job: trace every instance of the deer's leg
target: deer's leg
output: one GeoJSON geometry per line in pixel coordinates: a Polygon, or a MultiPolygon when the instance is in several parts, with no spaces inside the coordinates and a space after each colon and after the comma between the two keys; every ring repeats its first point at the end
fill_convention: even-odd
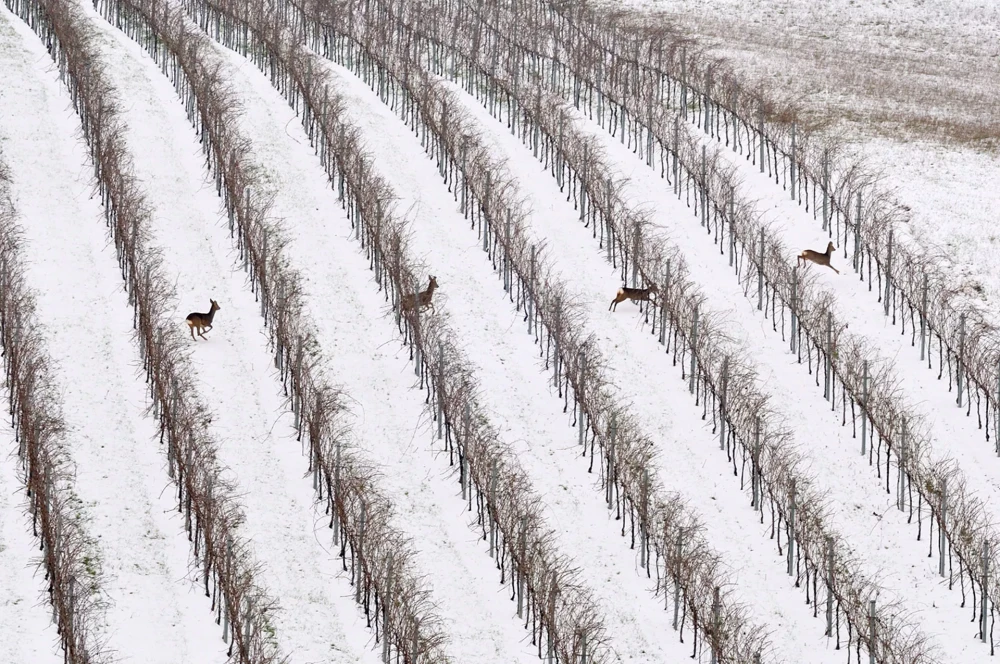
{"type": "Polygon", "coordinates": [[[840,274],[838,270],[831,265],[828,265],[828,267],[829,267],[833,270],[838,274],[840,274]]]}
{"type": "Polygon", "coordinates": [[[194,335],[194,325],[189,321],[188,320],[189,330],[190,332],[193,340],[197,341],[197,340],[194,335]]]}

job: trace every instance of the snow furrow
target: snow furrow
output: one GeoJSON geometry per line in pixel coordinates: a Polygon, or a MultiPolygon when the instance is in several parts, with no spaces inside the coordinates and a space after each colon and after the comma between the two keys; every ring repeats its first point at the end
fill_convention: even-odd
{"type": "Polygon", "coordinates": [[[99,543],[105,586],[108,647],[122,662],[211,662],[224,658],[225,645],[221,641],[206,600],[189,574],[190,549],[168,483],[163,455],[157,443],[155,423],[146,416],[145,388],[139,376],[141,364],[131,339],[132,317],[123,295],[116,258],[109,244],[100,204],[93,191],[87,152],[78,138],[79,122],[43,47],[28,27],[4,11],[1,42],[16,44],[5,67],[4,88],[0,93],[0,114],[24,233],[28,282],[37,291],[38,317],[44,323],[55,383],[63,387],[63,416],[77,473],[76,491],[89,517],[88,530],[99,543]]]}
{"type": "MultiPolygon", "coordinates": [[[[38,538],[33,538],[29,504],[24,486],[22,465],[17,456],[18,441],[12,427],[1,434],[3,454],[0,458],[0,599],[0,632],[10,636],[0,643],[0,661],[32,661],[55,664],[60,658],[58,651],[59,637],[48,603],[44,601],[45,584],[39,561],[38,538]]],[[[3,128],[6,122],[0,124],[0,223],[16,223],[15,211],[11,206],[9,183],[5,178],[10,177],[4,153],[7,141],[3,128]]],[[[8,23],[17,19],[0,9],[0,59],[23,66],[23,56],[16,51],[20,46],[20,40],[8,23]]],[[[8,106],[8,99],[19,87],[15,84],[9,88],[0,88],[0,110],[8,106]]],[[[8,396],[11,388],[7,383],[8,396]]]]}
{"type": "MultiPolygon", "coordinates": [[[[36,540],[32,537],[31,523],[22,483],[18,477],[16,443],[13,436],[6,433],[2,438],[3,457],[0,461],[0,598],[0,632],[5,636],[0,641],[0,662],[31,662],[39,664],[57,664],[63,660],[55,625],[51,619],[51,609],[45,596],[44,572],[37,565],[40,554],[36,540]]],[[[0,18],[0,35],[7,32],[4,20],[0,18]]],[[[0,90],[0,99],[5,95],[0,90]]]]}
{"type": "MultiPolygon", "coordinates": [[[[684,409],[695,408],[678,372],[629,302],[619,305],[626,310],[608,314],[608,304],[618,285],[619,271],[606,262],[590,231],[579,222],[579,214],[560,192],[557,183],[532,156],[530,151],[473,99],[465,95],[466,105],[490,134],[498,152],[520,168],[514,170],[535,214],[531,217],[536,235],[548,239],[549,255],[580,290],[590,314],[590,322],[617,374],[616,382],[646,416],[647,426],[656,431],[676,430],[677,443],[690,452],[690,460],[664,454],[661,471],[678,482],[678,487],[703,514],[716,516],[719,497],[728,501],[725,511],[750,512],[744,498],[732,495],[736,486],[729,464],[694,413],[682,424],[666,424],[663,403],[690,404],[671,409],[682,422],[684,409]],[[701,463],[712,463],[716,474],[703,480],[685,482],[681,479],[706,473],[701,463]],[[710,483],[715,491],[700,497],[699,486],[710,483]],[[694,436],[695,445],[685,443],[694,436]]],[[[793,422],[817,412],[830,421],[822,431],[836,434],[836,442],[825,440],[815,447],[823,452],[818,459],[811,455],[811,471],[836,474],[832,480],[819,479],[820,486],[829,488],[830,501],[851,505],[851,509],[837,515],[832,527],[848,536],[846,545],[870,559],[875,554],[874,575],[898,592],[925,580],[921,593],[927,592],[927,607],[948,597],[947,589],[938,590],[920,545],[913,542],[913,531],[906,526],[905,516],[889,510],[895,500],[878,492],[869,470],[856,462],[848,450],[855,446],[846,433],[820,399],[810,398],[815,389],[808,375],[789,386],[772,373],[766,382],[776,403],[796,403],[796,408],[785,411],[793,422]],[[853,525],[858,519],[878,525],[884,517],[891,523],[859,541],[853,525]],[[903,564],[896,564],[900,550],[906,555],[903,564]],[[889,583],[885,575],[899,576],[897,583],[889,583]]],[[[769,544],[761,543],[766,555],[756,563],[744,555],[745,540],[727,534],[746,532],[739,523],[720,523],[707,519],[709,542],[727,542],[724,555],[752,587],[767,587],[763,579],[781,587],[782,560],[769,544]]],[[[753,319],[750,306],[740,292],[734,298],[712,308],[738,319],[753,319]]],[[[789,365],[794,359],[772,343],[767,356],[789,365]]],[[[770,336],[760,332],[750,338],[757,346],[770,341],[770,336]]],[[[657,209],[669,209],[670,202],[657,200],[657,209]]],[[[821,623],[806,623],[805,628],[815,630],[821,623]]],[[[856,530],[866,536],[868,526],[856,530]]]]}

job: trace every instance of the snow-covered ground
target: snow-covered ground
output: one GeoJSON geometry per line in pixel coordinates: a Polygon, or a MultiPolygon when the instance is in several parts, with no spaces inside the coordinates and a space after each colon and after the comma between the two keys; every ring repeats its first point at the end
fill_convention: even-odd
{"type": "MultiPolygon", "coordinates": [[[[693,280],[705,286],[706,307],[727,314],[730,322],[740,321],[736,333],[760,368],[760,388],[795,431],[796,444],[816,485],[832,505],[851,507],[846,510],[831,509],[832,525],[855,556],[864,561],[861,568],[893,597],[907,599],[907,607],[928,636],[948,633],[948,625],[961,620],[961,597],[940,584],[935,560],[927,558],[924,545],[916,541],[915,527],[907,523],[908,515],[895,510],[895,495],[885,493],[885,479],[880,480],[861,453],[851,427],[842,427],[840,406],[833,412],[804,364],[799,364],[782,337],[756,308],[756,303],[745,297],[735,275],[728,272],[726,260],[685,204],[664,188],[664,181],[624,146],[594,125],[594,136],[601,136],[616,167],[630,178],[629,190],[635,205],[655,210],[653,222],[663,227],[686,256],[693,280]]],[[[956,439],[945,434],[945,427],[965,427],[962,446],[966,454],[989,455],[985,441],[975,447],[968,443],[982,438],[974,424],[941,399],[932,417],[935,446],[948,449],[956,439]]],[[[880,342],[902,344],[897,329],[882,325],[881,312],[869,306],[866,312],[851,319],[851,331],[857,335],[888,327],[881,336],[865,335],[881,348],[880,342]]],[[[976,643],[966,639],[938,638],[938,647],[959,660],[975,652],[976,643]]],[[[975,484],[978,493],[992,497],[997,486],[988,467],[961,463],[983,481],[975,484]]],[[[932,378],[914,359],[904,384],[906,395],[915,381],[922,387],[932,378]]],[[[838,303],[865,309],[867,297],[838,291],[838,303]]],[[[829,277],[844,289],[868,288],[847,276],[829,272],[829,277]]],[[[822,242],[812,241],[801,246],[819,246],[822,242]]]]}
{"type": "MultiPolygon", "coordinates": [[[[841,274],[816,266],[811,267],[821,271],[820,287],[835,294],[838,320],[847,325],[850,333],[865,340],[882,357],[891,361],[897,374],[902,378],[898,391],[915,412],[927,420],[934,451],[954,457],[967,477],[970,488],[992,505],[1000,504],[1000,476],[993,442],[987,441],[976,414],[966,415],[967,409],[956,406],[956,395],[946,376],[939,380],[937,354],[933,361],[934,369],[928,369],[919,357],[919,343],[914,347],[909,333],[903,334],[899,325],[893,325],[891,316],[886,318],[876,289],[870,291],[867,279],[863,283],[853,270],[842,246],[831,261],[841,274]]],[[[789,263],[800,248],[812,247],[819,249],[829,240],[818,221],[814,220],[812,212],[807,212],[754,166],[738,155],[724,148],[719,154],[739,171],[742,181],[740,194],[755,202],[768,229],[789,251],[789,263]]],[[[689,226],[698,222],[691,214],[677,218],[689,226]]],[[[648,174],[637,177],[659,179],[648,168],[648,174]]]]}
{"type": "Polygon", "coordinates": [[[397,208],[408,213],[411,224],[410,247],[417,258],[425,262],[440,284],[435,296],[437,310],[446,315],[474,369],[474,373],[489,401],[491,419],[499,426],[504,442],[512,445],[533,483],[546,497],[545,513],[558,535],[559,549],[571,555],[605,612],[612,648],[628,661],[660,661],[683,656],[685,647],[672,638],[662,639],[668,615],[660,609],[663,600],[654,598],[648,581],[637,579],[635,555],[614,532],[620,527],[602,504],[594,476],[587,477],[576,444],[577,434],[561,411],[562,405],[538,361],[538,351],[522,322],[523,313],[516,312],[476,238],[418,139],[364,83],[341,68],[334,67],[350,105],[348,109],[360,128],[377,167],[386,174],[399,197],[397,208]],[[643,613],[655,619],[646,622],[639,617],[643,613]]]}
{"type": "Polygon", "coordinates": [[[4,637],[0,642],[0,660],[7,662],[37,662],[41,664],[56,664],[62,659],[56,627],[51,621],[51,608],[45,597],[44,571],[35,564],[40,556],[37,541],[33,537],[23,487],[19,478],[16,446],[13,433],[2,436],[3,454],[0,464],[0,598],[0,624],[4,637]]]}
{"type": "MultiPolygon", "coordinates": [[[[108,599],[104,632],[118,662],[219,662],[226,653],[206,597],[190,582],[189,550],[146,405],[128,308],[72,104],[42,44],[22,21],[0,9],[0,141],[12,169],[29,270],[63,400],[80,496],[101,556],[108,599]]],[[[207,341],[191,342],[200,393],[213,415],[209,427],[248,515],[243,529],[263,567],[259,576],[282,608],[273,619],[277,641],[291,663],[376,661],[377,651],[315,500],[255,303],[196,137],[170,82],[142,49],[87,8],[121,94],[129,147],[154,212],[153,235],[178,294],[177,322],[215,299],[222,305],[207,341]]],[[[430,590],[455,662],[532,662],[537,653],[461,498],[457,478],[430,421],[405,349],[343,212],[293,111],[252,63],[219,47],[225,71],[245,110],[239,121],[275,195],[273,214],[288,237],[286,252],[302,275],[306,315],[316,330],[324,370],[350,398],[350,440],[378,470],[379,488],[395,502],[396,525],[413,543],[416,567],[430,590]]],[[[671,662],[690,658],[691,643],[681,644],[626,538],[577,447],[577,437],[518,313],[416,135],[353,73],[330,65],[378,169],[398,193],[397,211],[410,221],[411,249],[441,284],[434,299],[475,370],[492,421],[518,455],[557,533],[558,549],[572,559],[603,612],[611,646],[620,662],[671,662]]],[[[705,536],[731,573],[731,593],[770,634],[778,661],[840,662],[842,656],[786,572],[767,523],[761,524],[673,364],[629,302],[608,313],[619,277],[541,163],[474,99],[455,87],[533,210],[528,225],[584,308],[586,330],[595,333],[619,396],[659,446],[656,470],[668,490],[679,492],[705,524],[705,536]]],[[[579,121],[600,138],[634,205],[646,207],[685,256],[710,308],[724,316],[727,331],[752,350],[766,394],[802,435],[796,442],[810,472],[833,506],[830,524],[884,591],[883,599],[904,599],[911,618],[947,662],[984,660],[987,647],[973,639],[959,588],[949,591],[910,525],[814,382],[749,300],[694,217],[653,170],[595,124],[579,121]]],[[[1000,291],[1000,273],[988,249],[999,237],[976,235],[991,224],[997,194],[981,184],[997,172],[994,156],[925,142],[904,144],[882,136],[862,144],[914,215],[914,223],[947,248],[962,274],[980,282],[989,296],[1000,291]]],[[[823,276],[850,328],[896,362],[906,398],[931,420],[935,449],[956,458],[978,495],[1000,500],[996,458],[973,420],[953,406],[954,397],[883,317],[875,298],[847,272],[823,276]]],[[[59,655],[14,468],[12,457],[0,462],[0,662],[55,662],[59,655]]],[[[738,158],[745,187],[790,249],[824,244],[819,223],[738,158]]],[[[861,14],[874,22],[855,34],[849,20],[829,23],[831,34],[891,35],[898,50],[920,37],[881,23],[887,15],[874,9],[861,14]]],[[[996,58],[987,41],[996,29],[970,23],[956,34],[978,46],[970,58],[996,58]]],[[[747,4],[753,22],[772,26],[776,1],[747,4]]],[[[929,21],[942,10],[908,2],[892,5],[929,21]]],[[[804,3],[791,3],[785,27],[801,25],[804,3]]],[[[951,9],[992,16],[990,6],[962,2],[951,9]]],[[[686,0],[672,7],[695,18],[706,6],[686,0]]],[[[727,44],[731,52],[753,53],[749,39],[727,44]]],[[[849,7],[838,0],[818,16],[849,7]]]]}
{"type": "Polygon", "coordinates": [[[886,137],[871,137],[860,146],[874,170],[882,175],[884,187],[894,192],[897,199],[909,207],[912,229],[922,243],[949,260],[948,269],[971,296],[978,292],[986,302],[987,315],[998,321],[996,302],[1000,301],[1000,228],[997,224],[997,189],[992,185],[1000,175],[1000,158],[996,152],[970,150],[928,140],[899,141],[886,137]]]}
{"type": "MultiPolygon", "coordinates": [[[[4,85],[0,95],[0,132],[13,179],[13,193],[23,231],[27,282],[37,293],[37,312],[54,365],[53,378],[62,391],[62,409],[69,452],[76,465],[76,493],[83,504],[86,531],[98,542],[99,565],[103,570],[107,620],[100,631],[109,651],[122,660],[150,662],[211,662],[223,659],[225,647],[214,624],[209,602],[189,574],[189,544],[176,510],[154,424],[144,413],[147,404],[137,349],[131,341],[132,315],[92,181],[92,172],[70,99],[42,45],[28,27],[4,9],[0,11],[0,43],[13,45],[5,52],[4,85]]],[[[43,645],[52,638],[47,630],[37,635],[43,645]]],[[[34,660],[18,657],[4,661],[25,662],[34,660]]]]}
{"type": "Polygon", "coordinates": [[[154,210],[151,242],[162,249],[166,276],[177,284],[179,326],[189,311],[207,311],[210,297],[221,303],[211,332],[194,344],[192,355],[201,394],[212,413],[209,430],[219,443],[219,460],[231,470],[247,515],[243,529],[263,567],[259,576],[281,607],[272,618],[279,647],[295,661],[375,662],[377,658],[363,614],[353,602],[353,593],[320,512],[315,511],[311,480],[303,476],[307,468],[268,348],[260,311],[238,259],[219,197],[207,172],[198,139],[169,80],[139,46],[91,12],[99,29],[114,79],[133,92],[133,102],[123,111],[136,174],[145,183],[149,202],[154,210]]]}
{"type": "Polygon", "coordinates": [[[273,212],[289,235],[288,253],[303,277],[307,315],[316,326],[320,352],[329,375],[345,388],[352,414],[351,440],[377,467],[380,487],[396,499],[397,517],[395,525],[414,541],[417,568],[430,589],[451,641],[449,649],[458,661],[530,661],[535,658],[528,633],[517,623],[516,608],[499,584],[499,577],[484,545],[470,525],[473,517],[467,512],[442,444],[432,440],[430,423],[424,409],[424,393],[417,388],[408,356],[358,243],[353,238],[349,222],[293,110],[252,63],[220,48],[233,66],[232,77],[246,112],[240,127],[254,139],[252,149],[275,193],[273,212]]]}
{"type": "MultiPolygon", "coordinates": [[[[848,510],[831,510],[831,530],[841,535],[852,554],[865,561],[862,570],[879,582],[889,597],[908,599],[907,606],[928,635],[947,633],[949,624],[962,619],[961,597],[940,584],[935,560],[928,560],[906,513],[896,511],[894,497],[879,489],[880,481],[860,452],[851,430],[840,426],[840,409],[833,413],[804,365],[798,365],[787,345],[744,294],[734,275],[725,270],[726,261],[685,204],[674,196],[657,173],[597,125],[583,122],[602,141],[614,170],[629,179],[625,190],[633,206],[653,211],[652,223],[661,226],[686,257],[694,281],[705,285],[706,310],[722,313],[739,340],[752,351],[761,373],[761,388],[788,423],[809,423],[809,427],[799,426],[797,445],[816,486],[832,505],[850,506],[848,510]]],[[[748,540],[732,536],[742,525],[726,519],[728,511],[751,511],[744,501],[719,505],[720,492],[730,497],[737,482],[712,436],[706,431],[686,387],[633,306],[624,305],[610,317],[600,315],[618,284],[618,270],[613,269],[569,202],[526,147],[471,98],[465,97],[469,110],[476,113],[515,172],[524,174],[520,180],[535,210],[531,220],[537,233],[549,239],[549,252],[564,275],[571,275],[580,289],[605,354],[609,358],[615,383],[648,419],[647,427],[665,440],[660,472],[677,484],[705,518],[710,543],[720,547],[750,591],[782,584],[783,562],[772,547],[761,541],[766,557],[759,561],[746,551],[748,540]],[[662,423],[668,412],[682,422],[672,427],[662,423]],[[689,452],[679,457],[668,453],[680,447],[689,452]]],[[[961,658],[976,652],[970,639],[946,639],[940,644],[943,651],[961,658]]],[[[743,599],[751,606],[762,599],[757,595],[743,599]]],[[[786,645],[793,652],[802,645],[791,639],[786,645]]],[[[767,184],[755,183],[764,192],[767,184]]]]}
{"type": "Polygon", "coordinates": [[[774,87],[775,92],[804,108],[812,120],[828,124],[857,123],[857,129],[948,139],[997,149],[998,112],[989,95],[1000,77],[997,45],[1000,41],[1000,7],[987,0],[950,0],[931,4],[920,0],[891,0],[875,3],[835,0],[820,3],[797,0],[670,0],[626,0],[614,3],[646,9],[665,16],[676,29],[710,47],[711,54],[725,58],[738,69],[774,87]]]}

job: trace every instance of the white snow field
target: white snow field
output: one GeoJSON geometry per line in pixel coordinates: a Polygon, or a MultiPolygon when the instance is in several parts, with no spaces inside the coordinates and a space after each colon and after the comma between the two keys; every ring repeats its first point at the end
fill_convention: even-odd
{"type": "Polygon", "coordinates": [[[573,555],[574,561],[605,610],[612,648],[628,661],[655,661],[684,656],[685,647],[673,639],[661,639],[662,625],[639,618],[645,612],[655,612],[662,602],[651,594],[652,584],[637,578],[637,558],[614,533],[619,527],[603,504],[594,477],[586,478],[576,444],[577,434],[562,413],[563,401],[556,398],[547,375],[538,364],[538,351],[498,279],[432,161],[425,154],[417,136],[364,83],[337,65],[331,65],[347,96],[351,115],[361,127],[368,149],[399,195],[397,207],[411,219],[410,245],[416,257],[425,262],[440,284],[435,307],[448,315],[485,395],[491,395],[490,414],[525,466],[533,483],[546,497],[546,515],[558,532],[560,549],[573,555]]]}
{"type": "Polygon", "coordinates": [[[281,650],[297,661],[375,662],[378,654],[369,646],[370,635],[353,600],[353,593],[320,512],[316,512],[311,481],[304,476],[306,467],[263,329],[263,321],[229,233],[222,206],[205,166],[196,135],[171,84],[144,50],[87,8],[102,34],[115,79],[136,93],[136,102],[124,110],[136,174],[146,185],[149,202],[155,210],[152,243],[162,248],[165,273],[177,283],[179,326],[189,311],[208,311],[210,297],[220,302],[213,330],[193,345],[192,359],[197,371],[199,388],[213,415],[208,427],[219,442],[219,456],[239,487],[246,516],[244,531],[263,566],[260,578],[278,599],[279,609],[272,618],[281,650]],[[231,331],[225,335],[217,334],[223,327],[231,331]]]}
{"type": "MultiPolygon", "coordinates": [[[[275,191],[273,211],[289,238],[288,252],[303,275],[307,315],[316,325],[321,354],[334,380],[346,389],[352,413],[350,440],[377,464],[379,485],[397,499],[397,526],[414,542],[421,576],[427,581],[452,641],[450,649],[460,661],[532,661],[535,656],[527,634],[518,623],[514,605],[499,584],[499,575],[472,523],[442,444],[432,440],[432,427],[424,410],[424,393],[416,389],[416,380],[393,320],[357,242],[353,238],[349,222],[294,112],[258,69],[242,57],[219,47],[220,53],[230,61],[232,78],[245,111],[240,126],[253,140],[252,151],[275,191]]],[[[316,533],[327,547],[333,546],[329,531],[316,533]]]]}
{"type": "MultiPolygon", "coordinates": [[[[100,639],[115,663],[225,663],[227,647],[191,563],[191,552],[148,404],[128,306],[78,119],[52,59],[31,29],[7,9],[0,9],[0,148],[11,168],[28,272],[55,372],[86,530],[95,539],[104,583],[100,639]]],[[[190,344],[197,388],[212,417],[205,423],[234,482],[246,519],[240,530],[260,564],[258,579],[280,606],[271,618],[276,642],[290,664],[381,662],[381,645],[361,607],[316,497],[259,310],[195,132],[172,84],[144,50],[83,2],[87,19],[97,30],[108,74],[121,94],[126,143],[153,213],[152,238],[177,293],[176,322],[219,301],[213,329],[190,344]]],[[[240,103],[239,128],[273,195],[272,216],[287,242],[284,252],[302,278],[304,317],[315,330],[322,369],[350,400],[348,441],[374,469],[378,489],[394,501],[395,527],[411,540],[416,571],[429,592],[453,662],[531,664],[539,654],[459,487],[457,472],[430,416],[412,361],[344,212],[294,110],[254,63],[218,45],[219,69],[240,103]]],[[[394,207],[409,222],[409,248],[440,284],[434,302],[475,372],[488,416],[527,473],[558,546],[596,600],[607,630],[609,661],[652,664],[691,660],[690,627],[682,644],[660,595],[605,501],[599,472],[590,473],[574,428],[534,342],[468,221],[414,132],[353,72],[331,61],[327,66],[376,167],[398,196],[394,207]]],[[[617,396],[657,445],[656,474],[697,515],[731,585],[725,590],[769,636],[768,664],[856,662],[825,630],[825,620],[786,571],[767,516],[755,511],[678,368],[629,301],[607,311],[621,280],[557,182],[525,145],[459,86],[449,82],[527,203],[529,232],[582,306],[584,330],[595,335],[617,396]]],[[[725,331],[749,350],[762,378],[760,388],[795,433],[796,450],[829,506],[829,524],[885,602],[899,600],[940,663],[990,661],[990,644],[977,640],[968,588],[938,576],[937,561],[880,477],[808,372],[742,288],[697,218],[658,173],[594,122],[577,112],[576,123],[599,139],[632,207],[643,208],[683,254],[710,311],[720,314],[725,331]]],[[[927,139],[905,144],[882,130],[880,137],[854,133],[859,150],[882,167],[920,232],[946,248],[958,278],[980,283],[988,300],[1000,293],[1000,268],[990,249],[1000,243],[992,226],[997,207],[995,154],[927,139]]],[[[976,421],[955,405],[955,396],[891,323],[840,252],[820,278],[849,329],[895,363],[902,398],[929,421],[934,452],[950,456],[994,513],[1000,502],[1000,463],[976,421]]],[[[0,462],[0,664],[54,663],[62,659],[17,467],[13,436],[7,430],[0,462]]],[[[989,7],[957,0],[938,11],[913,2],[894,3],[914,15],[897,30],[877,28],[893,15],[839,1],[815,15],[802,4],[763,0],[748,4],[757,35],[785,4],[794,18],[777,24],[794,32],[810,18],[842,12],[834,33],[858,40],[893,34],[899,49],[941,36],[913,32],[918,22],[945,15],[979,62],[989,60],[988,27],[969,27],[953,15],[965,10],[992,17],[989,7]]],[[[754,201],[787,248],[821,248],[827,240],[818,222],[741,156],[722,151],[742,175],[741,194],[754,201]]],[[[768,45],[758,38],[729,41],[731,25],[694,0],[670,6],[682,25],[759,74],[775,63],[745,64],[768,45]]],[[[811,39],[782,41],[781,57],[798,56],[811,39]]],[[[712,655],[702,647],[693,660],[708,664],[712,655]]]]}
{"type": "MultiPolygon", "coordinates": [[[[3,451],[0,455],[0,623],[4,636],[0,641],[0,661],[29,661],[54,664],[62,659],[58,649],[59,638],[51,618],[51,608],[47,601],[43,568],[38,565],[41,555],[37,539],[32,536],[32,523],[13,429],[7,427],[0,436],[3,451]]],[[[21,73],[10,73],[13,85],[0,88],[0,107],[5,108],[11,103],[20,78],[30,78],[19,35],[15,30],[10,15],[0,16],[0,59],[20,64],[21,73]]],[[[0,128],[0,157],[6,164],[9,145],[5,131],[0,128]]],[[[0,196],[6,188],[0,184],[0,196]]]]}

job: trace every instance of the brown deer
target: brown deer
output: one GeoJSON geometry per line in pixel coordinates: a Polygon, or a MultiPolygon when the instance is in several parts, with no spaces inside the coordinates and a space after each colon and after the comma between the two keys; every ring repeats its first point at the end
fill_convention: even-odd
{"type": "Polygon", "coordinates": [[[203,338],[205,338],[203,332],[212,329],[212,323],[216,310],[222,309],[214,299],[209,302],[211,302],[210,312],[206,313],[193,312],[186,317],[186,321],[190,329],[192,338],[197,341],[195,337],[195,332],[203,338]]]}
{"type": "Polygon", "coordinates": [[[435,276],[430,276],[429,285],[427,289],[414,294],[405,295],[401,300],[401,310],[408,311],[416,310],[421,311],[427,308],[434,310],[434,305],[432,301],[433,293],[438,287],[438,283],[435,276]]]}
{"type": "Polygon", "coordinates": [[[616,310],[617,304],[627,299],[636,303],[643,302],[649,302],[652,294],[658,294],[658,290],[656,284],[644,289],[624,287],[624,286],[617,291],[616,296],[609,307],[609,311],[616,310]]]}
{"type": "Polygon", "coordinates": [[[797,258],[797,266],[801,264],[805,265],[806,260],[820,265],[829,267],[838,274],[840,274],[838,270],[832,266],[830,262],[832,254],[836,249],[833,243],[829,242],[825,253],[821,253],[813,250],[807,249],[802,252],[797,258]]]}

